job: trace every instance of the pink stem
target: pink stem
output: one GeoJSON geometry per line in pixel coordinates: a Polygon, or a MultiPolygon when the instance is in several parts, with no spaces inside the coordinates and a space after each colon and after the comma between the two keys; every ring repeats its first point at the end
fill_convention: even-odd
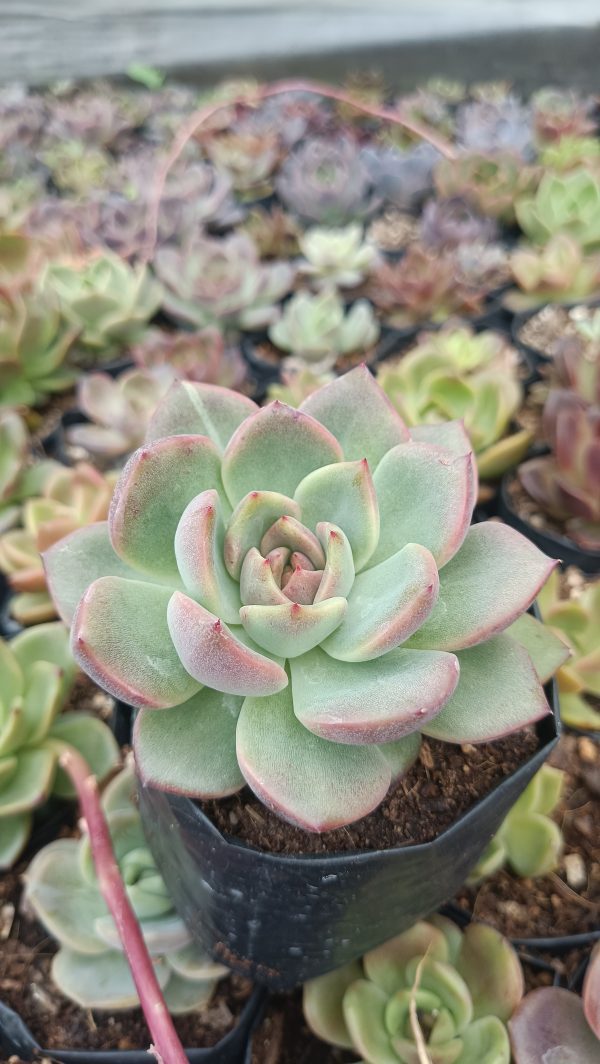
{"type": "Polygon", "coordinates": [[[68,774],[76,790],[83,815],[85,819],[100,889],[115,922],[139,997],[142,1009],[155,1045],[149,1047],[159,1064],[189,1064],[168,1010],[137,919],[129,900],[115,857],[110,834],[99,797],[97,781],[82,756],[71,748],[60,754],[60,765],[68,774]]]}
{"type": "Polygon", "coordinates": [[[397,109],[372,105],[355,98],[348,92],[314,81],[302,79],[288,79],[248,91],[234,98],[207,105],[191,114],[175,138],[171,149],[159,173],[148,211],[148,229],[147,242],[142,257],[146,263],[151,258],[156,243],[160,205],[166,179],[170,170],[187,144],[204,122],[223,109],[243,105],[254,105],[265,99],[290,92],[302,92],[315,94],[344,103],[363,113],[399,126],[433,145],[441,154],[450,159],[455,158],[455,151],[447,139],[430,129],[424,124],[408,119],[397,109]]]}

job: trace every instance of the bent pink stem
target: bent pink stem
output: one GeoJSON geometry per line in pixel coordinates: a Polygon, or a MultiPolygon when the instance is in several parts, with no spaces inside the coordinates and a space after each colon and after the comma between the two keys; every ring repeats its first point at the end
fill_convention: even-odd
{"type": "Polygon", "coordinates": [[[160,1064],[189,1064],[167,1007],[137,919],[129,900],[115,857],[109,830],[100,801],[97,782],[83,757],[70,747],[62,752],[59,760],[61,767],[67,772],[76,790],[82,813],[85,819],[100,889],[115,922],[153,1042],[149,1050],[160,1064]]]}

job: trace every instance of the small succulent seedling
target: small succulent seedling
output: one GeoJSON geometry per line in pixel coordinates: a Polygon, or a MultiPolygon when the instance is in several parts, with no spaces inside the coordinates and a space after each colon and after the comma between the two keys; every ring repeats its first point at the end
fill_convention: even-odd
{"type": "Polygon", "coordinates": [[[467,882],[476,883],[507,865],[520,877],[533,877],[546,875],[557,867],[564,841],[560,827],[550,818],[560,800],[564,783],[565,772],[545,764],[533,778],[510,811],[499,830],[477,863],[467,882]]]}
{"type": "Polygon", "coordinates": [[[275,345],[302,363],[311,365],[317,372],[329,370],[340,355],[356,352],[366,352],[375,344],[379,336],[379,326],[367,301],[359,300],[346,312],[339,294],[332,288],[328,288],[317,294],[302,290],[296,292],[286,304],[279,317],[269,329],[269,336],[275,345]]]}
{"type": "Polygon", "coordinates": [[[593,96],[583,97],[574,90],[552,87],[539,89],[531,98],[535,128],[537,135],[542,144],[559,144],[564,140],[586,137],[595,133],[597,126],[594,113],[596,104],[593,96]]]}
{"type": "Polygon", "coordinates": [[[600,176],[584,168],[580,168],[562,175],[546,171],[534,195],[524,197],[518,200],[515,207],[518,224],[527,236],[536,244],[545,245],[556,233],[566,233],[578,241],[582,248],[590,250],[600,247],[600,176]]]}
{"type": "Polygon", "coordinates": [[[228,174],[234,187],[243,198],[251,196],[255,198],[267,195],[272,191],[272,175],[280,159],[281,145],[279,136],[275,130],[257,131],[239,129],[222,131],[206,138],[205,149],[212,161],[219,170],[228,174]]]}
{"type": "Polygon", "coordinates": [[[596,137],[586,136],[565,135],[547,145],[540,154],[540,162],[546,169],[560,172],[582,167],[589,169],[597,168],[600,163],[600,143],[596,137]]]}
{"type": "Polygon", "coordinates": [[[430,144],[422,142],[403,151],[393,146],[388,147],[375,145],[363,149],[361,157],[369,172],[377,194],[385,202],[401,210],[410,210],[418,207],[425,197],[432,190],[434,166],[440,157],[438,151],[430,144]]]}
{"type": "Polygon", "coordinates": [[[525,160],[531,160],[535,155],[533,117],[530,107],[523,104],[514,94],[509,94],[500,99],[479,99],[472,102],[467,102],[459,107],[457,117],[457,139],[461,146],[467,150],[484,153],[510,152],[525,160]]]}
{"type": "Polygon", "coordinates": [[[275,318],[277,302],[291,289],[296,269],[288,262],[264,263],[260,261],[257,249],[248,235],[240,232],[221,239],[214,239],[203,236],[191,236],[182,249],[170,246],[159,249],[154,260],[154,269],[165,287],[164,307],[178,320],[199,327],[210,324],[228,328],[263,328],[275,318]]]}
{"type": "MultiPolygon", "coordinates": [[[[59,944],[59,949],[52,961],[52,978],[59,990],[82,1007],[114,1011],[138,1006],[139,1001],[127,961],[122,951],[118,931],[103,899],[93,861],[88,837],[84,834],[80,840],[71,838],[58,840],[40,850],[28,867],[25,877],[25,901],[59,944]]],[[[169,1010],[173,1014],[189,1012],[208,1004],[218,979],[227,973],[227,969],[215,963],[195,946],[183,922],[175,912],[163,880],[156,867],[142,830],[140,815],[134,802],[135,778],[132,768],[125,768],[106,788],[102,800],[116,858],[132,906],[139,923],[169,1010]]]]}
{"type": "Polygon", "coordinates": [[[494,220],[477,213],[463,197],[454,197],[446,199],[431,199],[424,207],[420,223],[420,238],[424,246],[437,251],[477,242],[489,242],[496,238],[498,233],[494,220]]]}
{"type": "Polygon", "coordinates": [[[62,624],[56,622],[40,625],[15,637],[10,644],[0,639],[0,869],[6,869],[16,861],[26,844],[31,832],[33,810],[43,804],[51,794],[64,798],[73,797],[74,793],[66,777],[57,766],[60,755],[67,746],[73,747],[84,755],[98,778],[103,779],[119,761],[119,750],[108,727],[95,717],[83,712],[61,712],[67,702],[77,671],[69,647],[68,631],[62,624]]]}
{"type": "Polygon", "coordinates": [[[460,154],[454,159],[441,159],[434,172],[435,184],[438,194],[444,198],[460,196],[483,216],[497,219],[505,224],[513,224],[515,220],[515,203],[520,197],[533,191],[539,180],[539,174],[533,168],[523,166],[522,160],[514,152],[495,152],[487,154],[469,152],[460,154]]]}
{"type": "Polygon", "coordinates": [[[21,512],[21,527],[11,529],[0,536],[0,571],[6,575],[12,588],[17,594],[11,599],[10,610],[13,617],[23,625],[51,619],[57,615],[46,587],[46,581],[40,553],[72,530],[106,518],[116,477],[113,473],[104,475],[84,462],[70,469],[53,462],[41,464],[41,468],[32,467],[30,477],[36,484],[40,493],[25,500],[21,512]]]}
{"type": "Polygon", "coordinates": [[[65,360],[78,334],[78,327],[65,325],[61,317],[58,301],[49,294],[41,291],[37,285],[27,293],[4,291],[0,279],[0,406],[33,406],[47,400],[51,394],[65,390],[74,384],[76,374],[65,365],[65,360]]]}
{"type": "Polygon", "coordinates": [[[67,440],[73,445],[84,448],[89,454],[108,459],[115,459],[132,452],[143,441],[150,418],[159,400],[166,392],[176,376],[165,366],[160,369],[136,369],[124,372],[115,379],[106,373],[98,372],[80,377],[77,389],[78,408],[89,419],[88,423],[71,426],[66,431],[67,440]]]}
{"type": "Polygon", "coordinates": [[[349,139],[330,140],[322,138],[313,138],[308,140],[287,157],[281,168],[276,181],[277,192],[284,205],[306,221],[327,226],[344,226],[350,222],[363,220],[375,211],[380,202],[373,189],[372,180],[355,144],[349,139]]]}
{"type": "Polygon", "coordinates": [[[303,257],[299,264],[299,272],[308,278],[317,286],[355,287],[373,270],[378,261],[377,249],[364,240],[362,225],[352,224],[340,229],[315,227],[306,231],[300,239],[300,247],[303,257]]]}
{"type": "Polygon", "coordinates": [[[528,246],[518,248],[510,255],[510,270],[519,290],[511,290],[503,296],[503,303],[514,312],[524,311],[551,302],[571,303],[588,298],[600,290],[600,254],[586,255],[577,239],[566,233],[559,233],[549,239],[546,245],[538,249],[528,246]]]}
{"type": "Polygon", "coordinates": [[[140,368],[161,373],[168,372],[175,378],[235,388],[241,385],[246,375],[247,368],[237,347],[227,344],[222,332],[217,326],[207,326],[196,331],[181,331],[167,332],[162,329],[149,329],[140,343],[134,346],[131,352],[133,359],[140,368]]]}
{"type": "MultiPolygon", "coordinates": [[[[131,457],[117,485],[108,520],[75,532],[45,553],[48,580],[60,614],[71,623],[75,658],[104,688],[141,709],[136,722],[136,760],[143,779],[162,788],[199,797],[231,795],[247,783],[276,813],[308,830],[322,831],[352,822],[376,808],[418,754],[420,732],[455,743],[488,741],[518,730],[550,712],[529,651],[504,631],[530,604],[556,564],[509,526],[490,522],[469,526],[478,487],[471,446],[460,423],[408,429],[365,367],[360,366],[310,395],[297,410],[276,401],[261,409],[241,395],[215,387],[178,381],[157,408],[144,446],[131,457]]],[[[532,618],[538,648],[565,647],[532,618]]]]}
{"type": "Polygon", "coordinates": [[[436,915],[428,921],[418,922],[405,932],[365,954],[361,960],[305,983],[303,1001],[305,1020],[317,1036],[332,1044],[359,1053],[366,1064],[510,1064],[510,1047],[506,1024],[523,996],[524,980],[520,962],[510,942],[492,928],[473,922],[464,933],[451,921],[436,915]]]}
{"type": "Polygon", "coordinates": [[[57,464],[49,460],[33,463],[29,463],[29,433],[23,419],[14,409],[0,409],[0,535],[18,523],[21,507],[25,499],[39,494],[51,470],[55,469],[57,464]]]}
{"type": "Polygon", "coordinates": [[[334,373],[316,373],[311,369],[301,365],[293,366],[288,363],[281,371],[281,383],[272,383],[267,390],[267,396],[269,401],[278,400],[292,407],[299,407],[308,396],[334,379],[334,373]]]}

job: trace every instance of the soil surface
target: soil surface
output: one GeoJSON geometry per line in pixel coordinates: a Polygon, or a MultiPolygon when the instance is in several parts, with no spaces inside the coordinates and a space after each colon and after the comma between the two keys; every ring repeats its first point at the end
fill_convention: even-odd
{"type": "Polygon", "coordinates": [[[567,337],[578,337],[577,323],[583,321],[589,321],[595,313],[595,309],[585,305],[581,305],[570,309],[557,305],[549,304],[528,319],[520,329],[517,334],[520,341],[541,352],[551,359],[555,356],[557,346],[567,337]]]}
{"type": "Polygon", "coordinates": [[[321,1041],[310,1031],[303,1017],[301,992],[297,991],[292,994],[275,996],[270,1001],[264,1017],[252,1039],[251,1064],[345,1064],[356,1061],[357,1054],[332,1047],[321,1041]]]}
{"type": "Polygon", "coordinates": [[[513,736],[491,743],[459,746],[428,739],[423,742],[417,761],[376,811],[354,824],[321,834],[314,834],[287,824],[263,805],[248,788],[229,798],[199,803],[203,810],[224,835],[274,853],[286,854],[315,853],[325,854],[372,849],[386,849],[403,845],[412,845],[432,840],[509,775],[535,752],[538,742],[534,729],[527,729],[513,736]]]}
{"type": "MultiPolygon", "coordinates": [[[[65,998],[52,984],[50,969],[56,945],[39,923],[21,909],[21,876],[28,862],[23,860],[17,868],[0,877],[0,999],[18,1013],[41,1045],[50,1049],[111,1050],[142,1050],[148,1048],[150,1037],[140,1009],[111,1013],[85,1010],[65,998]]],[[[175,1026],[184,1045],[195,1048],[214,1046],[232,1028],[251,992],[251,983],[237,976],[232,976],[219,983],[210,1005],[204,1010],[175,1018],[175,1026]]],[[[61,834],[68,835],[70,831],[65,827],[61,834]]]]}

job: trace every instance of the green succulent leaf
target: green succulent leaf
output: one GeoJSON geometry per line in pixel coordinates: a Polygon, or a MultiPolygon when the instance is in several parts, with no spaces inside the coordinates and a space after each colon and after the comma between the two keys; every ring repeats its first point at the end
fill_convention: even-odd
{"type": "MultiPolygon", "coordinates": [[[[49,732],[49,738],[74,748],[82,755],[94,776],[101,782],[118,765],[120,758],[119,748],[112,733],[103,722],[91,715],[79,712],[63,713],[55,720],[49,732]]],[[[75,798],[75,791],[69,777],[59,765],[54,781],[53,793],[59,797],[66,798],[75,798]]]]}
{"type": "MultiPolygon", "coordinates": [[[[140,1004],[128,963],[123,955],[115,951],[107,951],[92,958],[63,946],[54,958],[51,971],[53,980],[60,991],[83,1008],[91,1009],[116,1010],[134,1008],[140,1004]]],[[[166,961],[158,960],[153,964],[160,987],[165,991],[172,976],[166,961]]]]}
{"type": "Polygon", "coordinates": [[[81,954],[86,958],[106,952],[106,946],[98,939],[94,929],[94,920],[107,914],[107,907],[97,886],[87,881],[82,874],[78,842],[74,839],[61,839],[46,846],[35,856],[26,872],[26,896],[50,933],[71,950],[81,954]]]}
{"type": "Polygon", "coordinates": [[[304,984],[303,993],[303,1010],[306,1021],[311,1030],[320,1038],[334,1045],[344,1048],[353,1049],[353,1044],[344,1019],[342,1004],[346,992],[353,983],[362,976],[362,969],[359,963],[354,961],[323,976],[317,977],[304,984]]]}
{"type": "Polygon", "coordinates": [[[49,795],[52,789],[56,767],[56,752],[49,746],[42,745],[31,748],[24,748],[17,753],[17,769],[0,787],[0,818],[11,816],[25,812],[43,803],[49,795]]]}
{"type": "Polygon", "coordinates": [[[0,815],[0,871],[8,870],[16,861],[25,847],[31,832],[32,818],[30,813],[21,813],[11,816],[0,815]]]}
{"type": "Polygon", "coordinates": [[[146,442],[153,443],[164,437],[175,435],[202,435],[208,437],[218,450],[222,454],[230,438],[246,418],[257,412],[258,408],[254,402],[242,394],[214,385],[205,384],[200,385],[187,381],[176,381],[153,415],[147,431],[146,442]]]}
{"type": "Polygon", "coordinates": [[[552,677],[559,667],[569,659],[570,653],[568,646],[549,628],[532,616],[527,613],[519,617],[506,629],[506,633],[519,642],[528,652],[541,682],[545,683],[552,677]]]}
{"type": "Polygon", "coordinates": [[[483,924],[471,923],[464,933],[461,949],[457,962],[457,969],[468,985],[473,1003],[473,1014],[475,1019],[493,1015],[504,1022],[509,1019],[522,997],[524,990],[524,978],[520,962],[514,949],[507,939],[494,929],[483,924]]]}

